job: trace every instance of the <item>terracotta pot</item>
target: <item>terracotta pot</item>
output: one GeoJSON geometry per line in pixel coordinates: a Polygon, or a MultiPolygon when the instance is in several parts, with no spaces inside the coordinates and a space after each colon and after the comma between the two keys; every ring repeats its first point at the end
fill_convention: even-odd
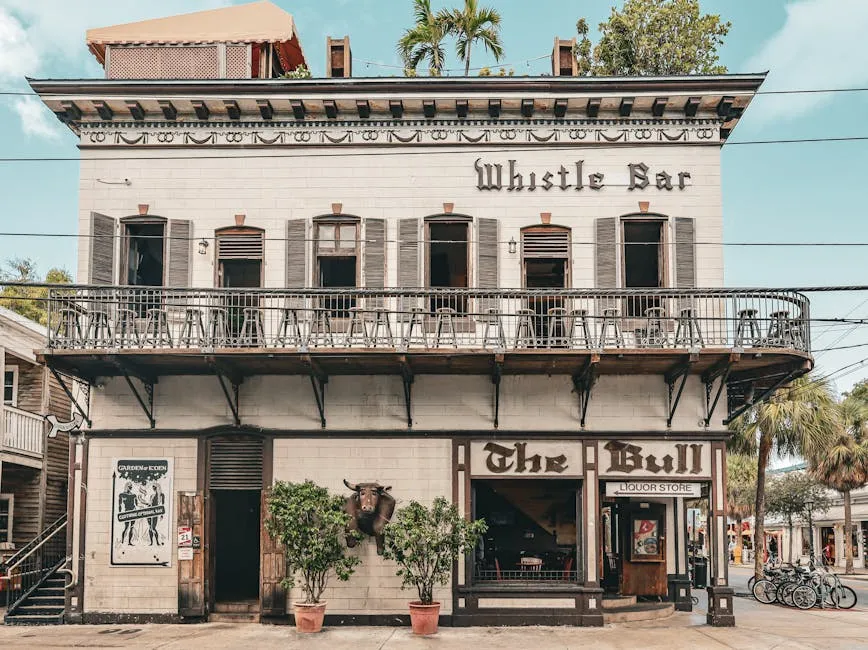
{"type": "Polygon", "coordinates": [[[412,632],[417,635],[432,635],[437,633],[439,619],[440,603],[424,604],[418,601],[409,603],[412,632]]]}
{"type": "Polygon", "coordinates": [[[294,603],[295,623],[297,632],[302,633],[317,633],[321,631],[326,607],[326,602],[315,603],[317,604],[298,603],[294,603]]]}
{"type": "Polygon", "coordinates": [[[542,223],[546,225],[550,224],[551,220],[552,214],[551,212],[542,212],[544,213],[540,213],[541,221],[542,223]]]}

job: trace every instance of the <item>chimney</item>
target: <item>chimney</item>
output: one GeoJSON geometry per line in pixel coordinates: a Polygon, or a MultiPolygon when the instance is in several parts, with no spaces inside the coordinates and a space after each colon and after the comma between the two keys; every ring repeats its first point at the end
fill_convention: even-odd
{"type": "Polygon", "coordinates": [[[327,55],[326,70],[326,76],[330,78],[352,77],[352,61],[349,37],[346,36],[342,39],[333,39],[327,36],[327,44],[326,51],[327,55]]]}
{"type": "Polygon", "coordinates": [[[577,42],[576,38],[569,40],[562,40],[555,36],[552,57],[552,76],[577,76],[578,72],[578,65],[574,53],[577,42]]]}

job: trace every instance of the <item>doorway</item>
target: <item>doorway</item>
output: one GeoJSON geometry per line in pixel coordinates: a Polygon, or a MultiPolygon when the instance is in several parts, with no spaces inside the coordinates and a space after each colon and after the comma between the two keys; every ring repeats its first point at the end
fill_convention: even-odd
{"type": "Polygon", "coordinates": [[[215,533],[212,543],[212,550],[215,556],[214,577],[215,602],[259,601],[260,547],[260,490],[212,490],[215,533]]]}
{"type": "Polygon", "coordinates": [[[625,595],[665,597],[668,591],[666,564],[665,504],[633,501],[629,497],[603,500],[601,511],[601,540],[603,572],[602,586],[606,592],[625,595]]]}

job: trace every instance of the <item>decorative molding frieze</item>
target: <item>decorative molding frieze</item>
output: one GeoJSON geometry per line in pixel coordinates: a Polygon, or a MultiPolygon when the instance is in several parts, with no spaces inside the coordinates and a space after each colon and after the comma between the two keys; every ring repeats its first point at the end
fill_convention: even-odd
{"type": "Polygon", "coordinates": [[[720,144],[720,120],[545,120],[529,122],[514,120],[446,120],[338,122],[331,121],[313,122],[208,122],[195,124],[167,122],[109,122],[81,124],[81,147],[120,147],[139,146],[158,147],[295,146],[472,145],[484,144],[491,145],[584,144],[589,145],[630,144],[720,144]]]}

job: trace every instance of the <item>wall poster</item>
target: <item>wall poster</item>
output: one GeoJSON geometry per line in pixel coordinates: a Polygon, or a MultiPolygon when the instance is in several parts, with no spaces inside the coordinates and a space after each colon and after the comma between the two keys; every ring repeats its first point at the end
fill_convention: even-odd
{"type": "Polygon", "coordinates": [[[111,533],[111,566],[171,566],[173,541],[169,534],[172,529],[173,459],[113,459],[113,474],[111,533]]]}
{"type": "Polygon", "coordinates": [[[632,516],[631,521],[631,562],[663,562],[663,545],[661,537],[661,520],[657,518],[644,516],[632,516]]]}

